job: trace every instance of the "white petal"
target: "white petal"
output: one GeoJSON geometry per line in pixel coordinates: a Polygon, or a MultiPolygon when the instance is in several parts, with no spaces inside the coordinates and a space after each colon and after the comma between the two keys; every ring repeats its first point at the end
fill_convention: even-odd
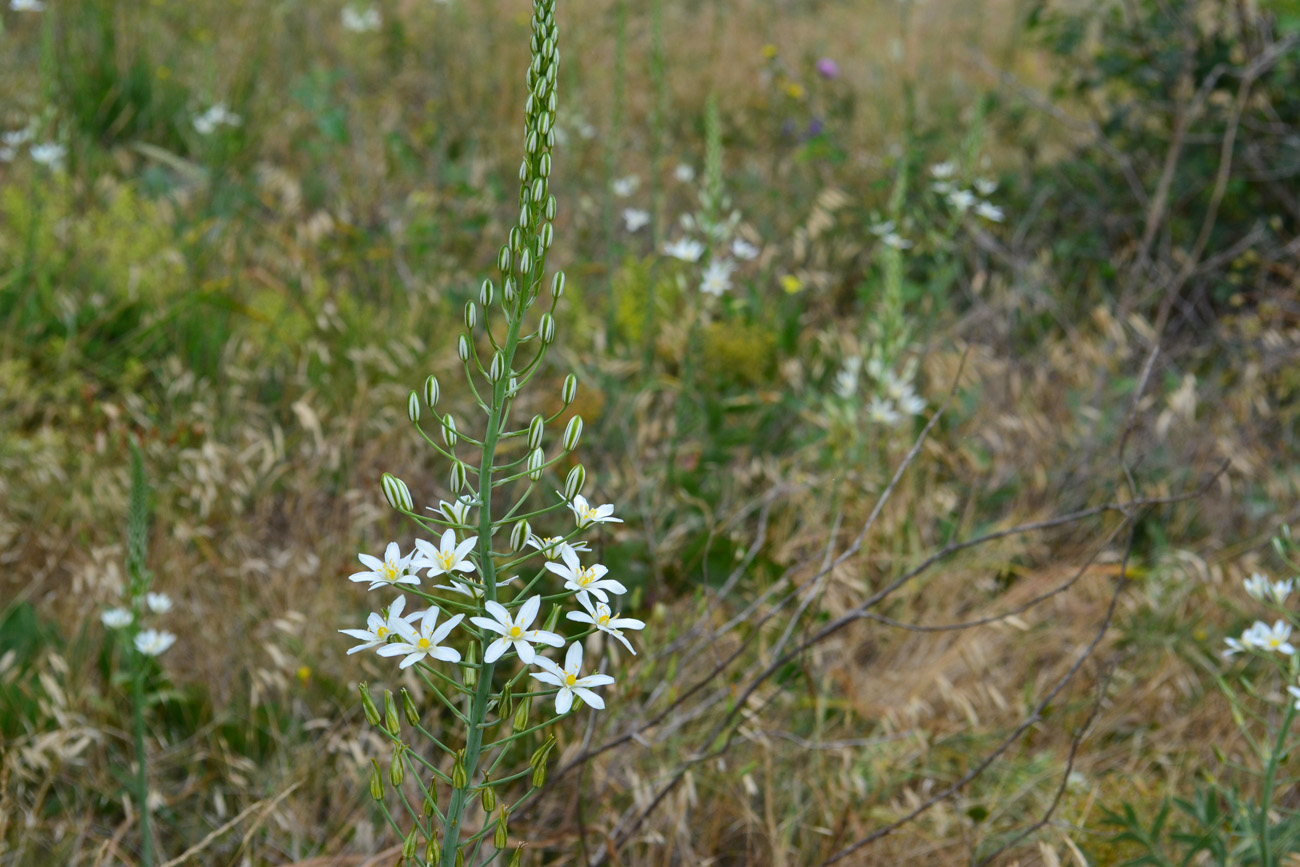
{"type": "Polygon", "coordinates": [[[573,690],[585,703],[597,709],[604,709],[605,705],[604,701],[600,696],[588,689],[576,685],[573,690]]]}
{"type": "Polygon", "coordinates": [[[564,669],[568,672],[578,672],[581,668],[583,657],[583,647],[581,642],[575,641],[570,645],[566,654],[564,669]]]}
{"type": "Polygon", "coordinates": [[[524,664],[532,664],[536,655],[532,645],[524,641],[515,641],[514,647],[519,658],[524,664]]]}
{"type": "Polygon", "coordinates": [[[470,622],[475,625],[493,632],[504,635],[507,631],[507,627],[497,621],[486,618],[478,617],[472,617],[470,622]]]}
{"type": "Polygon", "coordinates": [[[556,708],[557,714],[566,714],[571,708],[573,700],[573,692],[567,688],[563,688],[557,693],[556,700],[556,708]]]}
{"type": "Polygon", "coordinates": [[[506,638],[502,637],[492,642],[484,652],[484,663],[493,663],[503,655],[511,643],[506,638]]]}
{"type": "Polygon", "coordinates": [[[521,608],[515,623],[524,629],[527,629],[535,619],[540,608],[541,600],[540,595],[536,595],[525,601],[521,608]]]}
{"type": "MultiPolygon", "coordinates": [[[[562,677],[548,671],[544,672],[530,672],[530,676],[544,683],[556,686],[562,687],[564,682],[562,677]]],[[[542,661],[538,658],[537,662],[542,661]]]]}
{"type": "Polygon", "coordinates": [[[485,602],[485,608],[490,615],[495,618],[502,624],[508,626],[513,623],[512,619],[507,609],[499,603],[492,601],[485,602]]]}

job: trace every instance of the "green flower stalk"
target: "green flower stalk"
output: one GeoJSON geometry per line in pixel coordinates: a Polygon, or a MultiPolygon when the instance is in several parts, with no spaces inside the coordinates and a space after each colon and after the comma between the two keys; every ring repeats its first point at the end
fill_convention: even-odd
{"type": "MultiPolygon", "coordinates": [[[[605,631],[631,651],[623,630],[643,630],[644,622],[611,614],[610,599],[628,591],[602,564],[582,561],[591,549],[576,537],[598,525],[621,523],[612,504],[594,505],[582,495],[587,470],[577,464],[560,483],[555,469],[579,446],[584,422],[576,414],[559,430],[558,420],[576,398],[577,377],[566,376],[561,392],[562,409],[550,417],[536,416],[520,429],[510,425],[512,407],[540,370],[559,334],[557,309],[566,285],[562,271],[547,277],[557,203],[549,188],[555,132],[559,52],[553,0],[534,0],[525,110],[525,154],[519,169],[519,217],[497,257],[498,280],[484,280],[477,299],[466,304],[456,347],[474,402],[485,418],[482,428],[437,406],[444,393],[433,375],[407,397],[407,416],[427,444],[448,462],[447,499],[418,513],[410,487],[395,475],[384,472],[380,485],[386,501],[434,538],[417,538],[407,554],[397,542],[389,543],[382,558],[360,553],[362,567],[350,580],[389,595],[384,608],[369,615],[365,628],[339,630],[361,642],[347,652],[373,651],[415,674],[443,714],[422,712],[412,691],[400,688],[402,713],[409,727],[404,732],[392,690],[385,690],[383,727],[393,746],[387,790],[374,762],[370,789],[409,862],[422,850],[426,864],[485,864],[508,846],[506,816],[543,784],[553,733],[527,766],[515,766],[514,751],[531,747],[541,732],[583,705],[599,710],[605,705],[599,690],[616,682],[608,673],[583,673],[584,638],[605,631]],[[553,697],[555,713],[530,726],[532,702],[553,697]],[[569,527],[545,538],[534,535],[532,526],[570,521],[569,527]],[[477,832],[464,832],[466,812],[482,810],[477,832]],[[427,609],[406,613],[408,595],[425,602],[427,609]],[[449,784],[445,808],[439,805],[436,780],[449,784]],[[539,487],[559,494],[529,505],[539,487]],[[493,845],[486,861],[476,860],[485,841],[493,845]],[[562,661],[545,656],[548,650],[565,648],[562,661]],[[399,821],[404,813],[414,825],[404,832],[399,821]],[[562,621],[574,630],[568,637],[557,632],[562,621]],[[550,613],[538,628],[544,600],[550,613]],[[429,771],[434,777],[427,789],[421,781],[429,771]]],[[[364,688],[361,692],[364,714],[373,726],[380,714],[364,688]]]]}

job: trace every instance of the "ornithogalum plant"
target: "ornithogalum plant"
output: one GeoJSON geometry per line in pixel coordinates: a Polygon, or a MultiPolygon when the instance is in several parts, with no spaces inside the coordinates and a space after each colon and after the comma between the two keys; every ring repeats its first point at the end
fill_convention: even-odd
{"type": "MultiPolygon", "coordinates": [[[[537,414],[524,428],[510,428],[510,411],[539,369],[556,336],[555,310],[565,287],[563,272],[546,279],[557,202],[548,189],[555,133],[559,55],[553,0],[534,0],[524,151],[519,177],[520,216],[498,256],[499,282],[484,280],[477,301],[467,303],[457,350],[476,403],[486,418],[480,438],[438,408],[441,387],[433,375],[408,400],[408,415],[425,441],[449,462],[450,501],[417,514],[408,485],[387,473],[381,483],[388,502],[433,538],[415,538],[412,549],[390,542],[382,558],[361,553],[364,569],[350,578],[386,595],[381,610],[370,614],[365,628],[340,630],[361,642],[348,652],[372,651],[415,673],[431,700],[440,702],[455,723],[437,732],[410,692],[385,690],[381,710],[363,683],[360,695],[368,722],[386,734],[393,747],[386,774],[374,759],[369,789],[392,827],[403,838],[402,857],[410,865],[487,864],[511,845],[507,829],[508,814],[543,784],[553,737],[542,734],[580,706],[605,707],[598,689],[615,683],[584,650],[585,639],[603,631],[632,650],[623,631],[643,629],[643,622],[618,615],[618,599],[627,591],[577,537],[597,524],[619,521],[612,505],[592,506],[582,494],[586,472],[580,463],[572,466],[559,491],[542,484],[542,503],[527,506],[542,480],[576,448],[582,432],[582,418],[573,415],[548,455],[548,429],[573,402],[578,382],[571,373],[562,383],[562,408],[549,419],[537,414]],[[563,521],[566,529],[547,536],[535,535],[529,521],[563,521]],[[533,311],[550,286],[547,312],[533,311]],[[409,596],[428,607],[408,613],[409,596]],[[438,441],[425,430],[421,418],[430,419],[438,441]],[[525,766],[522,753],[536,744],[525,766]]],[[[519,861],[520,840],[510,862],[519,861]]]]}

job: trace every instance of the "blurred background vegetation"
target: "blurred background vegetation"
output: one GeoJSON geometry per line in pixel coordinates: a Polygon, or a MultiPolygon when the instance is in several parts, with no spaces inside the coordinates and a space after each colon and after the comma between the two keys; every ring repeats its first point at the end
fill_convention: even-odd
{"type": "MultiPolygon", "coordinates": [[[[1244,575],[1274,569],[1266,539],[1296,514],[1300,364],[1300,4],[1292,0],[718,0],[585,0],[558,9],[563,43],[555,259],[569,274],[549,407],[568,368],[578,371],[589,484],[629,521],[604,537],[602,556],[648,614],[644,645],[595,726],[597,744],[637,723],[695,661],[673,652],[693,624],[720,625],[809,576],[853,539],[927,419],[952,398],[858,554],[833,569],[806,621],[824,624],[952,541],[1132,498],[1182,498],[1144,509],[1127,536],[1112,512],[964,551],[894,594],[883,609],[809,652],[754,698],[727,756],[695,765],[612,861],[627,864],[816,864],[963,777],[1030,712],[1097,632],[1118,587],[1113,621],[1088,665],[986,773],[848,863],[1118,863],[1136,852],[1105,820],[1124,805],[1149,822],[1167,795],[1234,774],[1235,726],[1215,687],[1222,636],[1249,618],[1232,601],[1244,575]],[[663,254],[664,246],[711,220],[755,250],[719,298],[699,293],[701,266],[663,254]],[[881,368],[912,386],[927,408],[895,419],[869,408],[890,389],[881,368]],[[974,620],[1023,606],[979,630],[919,632],[896,625],[974,620]]],[[[346,657],[336,629],[363,618],[366,603],[345,580],[356,554],[407,536],[378,491],[382,470],[404,477],[419,503],[437,502],[444,474],[407,427],[405,394],[436,372],[462,418],[473,404],[454,383],[461,308],[491,269],[513,218],[529,9],[522,0],[330,2],[27,0],[0,9],[0,865],[136,864],[128,708],[115,640],[97,616],[123,592],[129,438],[139,437],[155,493],[150,562],[180,641],[151,674],[155,832],[163,855],[209,864],[356,864],[393,846],[364,789],[366,757],[378,747],[354,702],[356,681],[398,682],[380,661],[346,657]]],[[[682,718],[561,777],[533,815],[513,821],[535,863],[594,863],[620,818],[695,750],[706,724],[682,718]]],[[[718,641],[757,668],[772,637],[753,626],[754,642],[718,641]]],[[[593,735],[573,727],[568,756],[593,735]]]]}

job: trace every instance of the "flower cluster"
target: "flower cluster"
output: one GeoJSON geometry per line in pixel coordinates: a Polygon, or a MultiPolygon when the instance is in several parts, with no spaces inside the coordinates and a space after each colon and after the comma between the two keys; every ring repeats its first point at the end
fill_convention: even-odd
{"type": "Polygon", "coordinates": [[[242,125],[242,118],[233,112],[223,103],[217,103],[193,118],[193,126],[200,135],[208,136],[214,133],[221,127],[238,127],[242,125]]]}
{"type": "Polygon", "coordinates": [[[917,394],[914,388],[915,364],[908,364],[899,373],[887,367],[879,357],[873,357],[864,364],[860,356],[850,356],[837,374],[833,386],[836,395],[844,401],[851,412],[856,410],[861,373],[865,371],[874,382],[873,392],[865,410],[867,421],[888,427],[898,427],[907,418],[921,414],[925,410],[926,401],[917,394]]]}
{"type": "MultiPolygon", "coordinates": [[[[1245,653],[1294,657],[1298,648],[1291,642],[1293,629],[1290,613],[1285,606],[1299,579],[1289,579],[1274,581],[1259,573],[1252,573],[1243,583],[1246,593],[1254,600],[1278,609],[1286,616],[1275,620],[1271,626],[1263,620],[1257,620],[1238,637],[1225,637],[1226,650],[1222,653],[1225,658],[1245,653]]],[[[1300,686],[1292,685],[1286,688],[1295,700],[1295,708],[1300,711],[1300,686]]]]}
{"type": "Polygon", "coordinates": [[[139,629],[137,620],[146,612],[157,614],[165,614],[172,609],[172,600],[166,594],[155,592],[146,592],[143,598],[144,606],[138,611],[125,607],[114,607],[101,612],[100,619],[105,627],[115,630],[129,628],[134,630],[133,643],[137,651],[148,656],[158,656],[170,648],[176,640],[176,635],[168,631],[153,628],[139,629]]]}
{"type": "Polygon", "coordinates": [[[954,162],[942,162],[932,166],[930,172],[933,179],[931,189],[946,199],[950,207],[960,216],[970,212],[992,222],[1002,222],[1005,217],[1003,210],[986,199],[998,189],[996,181],[985,178],[976,178],[972,184],[972,189],[966,189],[955,182],[957,167],[954,162]]]}

